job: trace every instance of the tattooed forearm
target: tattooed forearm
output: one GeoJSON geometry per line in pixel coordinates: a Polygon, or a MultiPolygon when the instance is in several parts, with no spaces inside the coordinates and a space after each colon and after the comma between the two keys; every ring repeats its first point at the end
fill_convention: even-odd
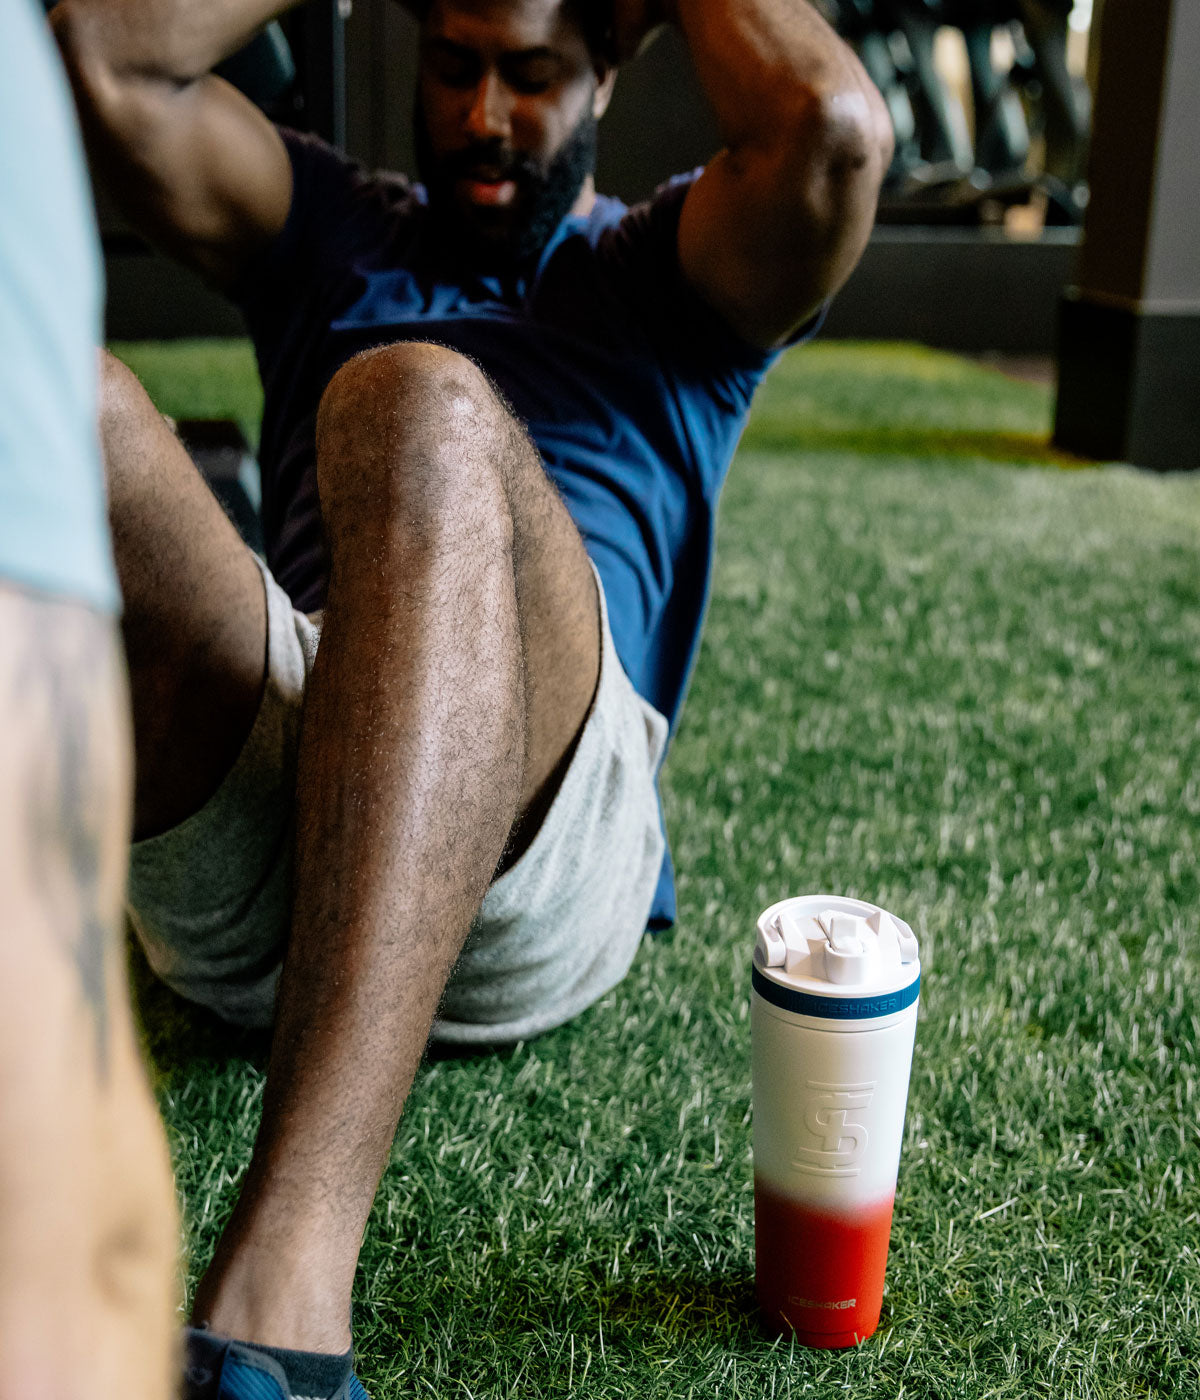
{"type": "Polygon", "coordinates": [[[109,1037],[109,974],[120,954],[121,895],[128,830],[128,752],[123,675],[114,622],[81,606],[54,602],[0,587],[0,723],[10,757],[0,770],[0,803],[11,804],[10,823],[23,837],[25,876],[30,893],[45,914],[42,921],[73,966],[82,1003],[94,1029],[97,1071],[106,1074],[109,1037]]]}
{"type": "MultiPolygon", "coordinates": [[[[55,928],[76,969],[84,1002],[95,1023],[98,1067],[104,1076],[108,1043],[106,970],[113,931],[102,904],[101,877],[104,792],[96,785],[103,782],[103,770],[97,772],[94,703],[95,684],[102,662],[99,652],[103,637],[80,635],[56,655],[43,656],[46,664],[38,668],[35,661],[25,679],[36,694],[36,677],[40,668],[42,690],[57,744],[52,739],[44,789],[29,793],[31,818],[40,822],[42,837],[34,853],[47,886],[65,875],[69,883],[55,928]]],[[[85,630],[86,634],[101,630],[95,624],[85,630]]]]}

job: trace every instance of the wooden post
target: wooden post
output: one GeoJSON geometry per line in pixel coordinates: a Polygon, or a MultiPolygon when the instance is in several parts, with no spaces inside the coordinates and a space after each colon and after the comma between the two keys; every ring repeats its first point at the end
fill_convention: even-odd
{"type": "Polygon", "coordinates": [[[1194,0],[1106,0],[1101,18],[1099,63],[1089,175],[1091,193],[1075,284],[1064,297],[1060,315],[1059,385],[1054,438],[1059,447],[1098,459],[1116,459],[1159,470],[1200,469],[1200,130],[1200,5],[1194,0]]]}

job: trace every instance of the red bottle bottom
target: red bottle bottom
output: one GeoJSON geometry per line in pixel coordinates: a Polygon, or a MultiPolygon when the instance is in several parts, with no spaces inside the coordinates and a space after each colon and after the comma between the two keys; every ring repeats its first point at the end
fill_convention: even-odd
{"type": "Polygon", "coordinates": [[[840,1212],[815,1209],[775,1190],[755,1177],[756,1286],[759,1301],[768,1322],[781,1330],[792,1331],[803,1345],[832,1348],[853,1346],[871,1336],[879,1322],[894,1198],[840,1212]]]}

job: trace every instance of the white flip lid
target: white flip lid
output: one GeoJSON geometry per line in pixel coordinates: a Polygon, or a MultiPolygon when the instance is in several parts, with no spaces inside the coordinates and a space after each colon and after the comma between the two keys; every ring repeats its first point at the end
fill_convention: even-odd
{"type": "Polygon", "coordinates": [[[918,941],[907,923],[872,903],[838,896],[815,895],[791,898],[772,905],[759,917],[754,962],[763,974],[779,984],[819,995],[886,993],[908,986],[919,973],[918,941]]]}

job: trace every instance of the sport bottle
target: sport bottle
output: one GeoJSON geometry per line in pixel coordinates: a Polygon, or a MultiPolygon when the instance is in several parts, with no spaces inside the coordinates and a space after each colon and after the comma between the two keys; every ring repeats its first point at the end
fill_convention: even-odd
{"type": "Polygon", "coordinates": [[[813,1347],[849,1347],[871,1336],[879,1322],[916,1022],[920,975],[917,942],[908,924],[871,903],[817,894],[772,904],[759,918],[753,959],[751,999],[755,1197],[756,1286],[767,1322],[813,1347]]]}

